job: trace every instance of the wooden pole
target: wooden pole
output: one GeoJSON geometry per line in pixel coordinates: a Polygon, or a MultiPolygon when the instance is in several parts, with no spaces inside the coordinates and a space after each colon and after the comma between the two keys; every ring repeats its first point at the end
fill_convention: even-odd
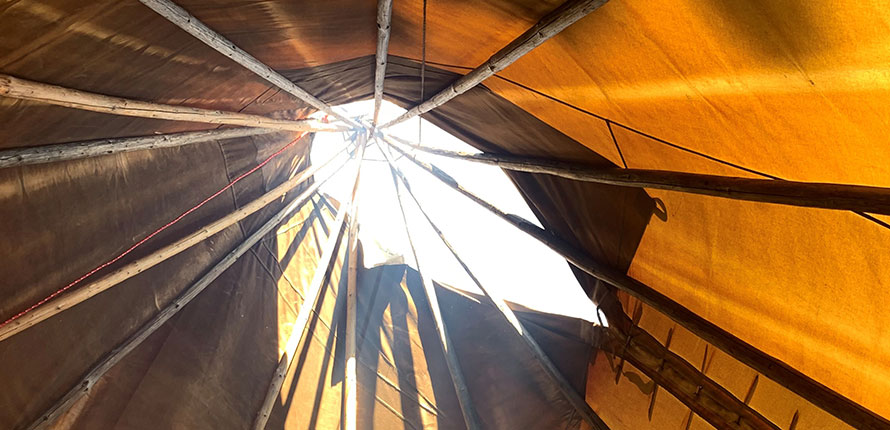
{"type": "Polygon", "coordinates": [[[331,235],[325,243],[315,274],[306,292],[304,301],[300,309],[295,323],[285,348],[285,353],[281,356],[261,407],[254,422],[253,429],[258,430],[264,429],[274,406],[282,385],[286,377],[288,369],[295,355],[297,348],[304,337],[303,334],[323,286],[327,281],[343,236],[346,214],[342,211],[335,221],[331,235]]]}
{"type": "Polygon", "coordinates": [[[274,70],[208,27],[195,17],[179,6],[168,0],[138,0],[142,3],[172,23],[222,54],[269,82],[312,106],[336,118],[353,127],[362,127],[361,124],[337,112],[329,105],[298,86],[274,70]]]}
{"type": "MultiPolygon", "coordinates": [[[[297,348],[301,343],[310,341],[312,334],[304,333],[323,286],[327,281],[336,259],[343,234],[346,220],[353,200],[351,199],[340,206],[330,235],[323,248],[318,267],[304,295],[304,300],[300,307],[290,335],[286,344],[284,354],[280,357],[279,362],[253,425],[253,430],[263,430],[266,426],[286,376],[296,354],[297,348]]],[[[356,149],[362,152],[357,156],[360,161],[364,155],[364,145],[356,149]]],[[[358,170],[355,183],[358,183],[358,170]]],[[[357,189],[354,185],[353,190],[357,189]]]]}
{"type": "Polygon", "coordinates": [[[649,334],[641,330],[636,330],[630,338],[613,326],[607,327],[597,326],[598,348],[626,360],[666,390],[710,424],[718,429],[743,430],[781,430],[777,426],[713,380],[709,378],[680,356],[672,352],[649,334]]]}
{"type": "Polygon", "coordinates": [[[40,102],[78,109],[117,115],[157,119],[266,128],[293,131],[342,131],[347,128],[314,120],[302,120],[298,121],[277,119],[256,115],[188,107],[168,105],[109,96],[26,80],[0,74],[0,95],[7,97],[40,102]]]}
{"type": "MultiPolygon", "coordinates": [[[[356,333],[357,311],[357,292],[359,267],[358,256],[358,238],[359,224],[358,219],[359,197],[358,193],[361,169],[361,158],[352,193],[352,204],[349,217],[348,254],[347,290],[346,303],[345,352],[346,359],[344,371],[345,375],[344,379],[343,402],[342,406],[343,412],[342,429],[347,430],[356,430],[357,414],[357,350],[356,333]]],[[[359,138],[362,149],[362,159],[367,145],[368,134],[364,134],[359,138]]]]}
{"type": "Polygon", "coordinates": [[[378,40],[376,54],[375,81],[374,82],[374,101],[373,126],[377,125],[383,98],[384,82],[390,36],[391,32],[392,0],[378,0],[377,21],[377,28],[378,40]]]}
{"type": "Polygon", "coordinates": [[[505,301],[496,290],[489,290],[481,284],[445,237],[443,233],[435,224],[423,209],[410,187],[408,180],[396,166],[390,155],[386,151],[382,151],[400,179],[422,214],[441,240],[474,283],[489,299],[493,303],[500,313],[513,328],[530,349],[533,355],[562,393],[583,419],[595,429],[602,430],[608,430],[608,426],[600,419],[585,400],[580,396],[522,324],[508,306],[505,301]]]}
{"type": "MultiPolygon", "coordinates": [[[[197,244],[263,208],[270,203],[277,200],[294,188],[304,183],[320,169],[338,157],[344,148],[325,162],[307,169],[265,194],[227,215],[202,227],[193,233],[144,257],[137,259],[105,276],[80,288],[71,291],[41,306],[0,328],[0,342],[33,326],[133,277],[197,244]]],[[[320,183],[316,183],[309,188],[317,189],[320,183]]]]}
{"type": "Polygon", "coordinates": [[[630,187],[660,189],[732,199],[806,207],[864,212],[878,214],[890,214],[890,188],[828,183],[818,183],[765,179],[757,179],[667,171],[636,169],[598,168],[551,160],[517,156],[482,153],[476,154],[456,152],[416,145],[394,137],[395,141],[411,148],[437,155],[496,166],[509,170],[552,175],[575,180],[630,187]]]}
{"type": "MultiPolygon", "coordinates": [[[[415,263],[430,309],[439,336],[440,342],[452,380],[464,420],[468,430],[481,430],[481,425],[470,396],[459,360],[448,330],[444,321],[433,281],[421,268],[418,255],[412,239],[402,197],[401,189],[398,182],[398,175],[393,164],[389,164],[392,174],[406,233],[415,263]]],[[[378,139],[377,143],[380,150],[384,150],[378,139]]]]}
{"type": "Polygon", "coordinates": [[[390,137],[384,137],[391,147],[447,185],[539,241],[564,257],[567,261],[595,278],[622,290],[670,318],[701,338],[738,360],[857,429],[890,429],[890,422],[802,373],[783,362],[763,352],[696,314],[658,291],[609,266],[596,261],[585,252],[552,233],[543,229],[516,215],[503,212],[465,189],[439,168],[421,161],[401,148],[390,137]]]}
{"type": "Polygon", "coordinates": [[[608,0],[568,0],[543,18],[531,28],[496,53],[485,62],[437,94],[418,105],[410,109],[400,116],[382,126],[382,128],[389,127],[408,120],[431,110],[464,93],[505,68],[532,50],[588,14],[605,4],[608,0]]]}
{"type": "Polygon", "coordinates": [[[103,139],[72,143],[68,143],[0,150],[0,168],[65,161],[140,150],[174,147],[215,140],[222,140],[253,136],[272,133],[278,130],[262,128],[249,128],[245,127],[165,134],[136,137],[103,139]]]}
{"type": "Polygon", "coordinates": [[[205,274],[185,290],[180,295],[107,355],[93,366],[82,379],[42,415],[26,429],[31,430],[45,429],[53,423],[81,398],[89,393],[92,388],[105,374],[134,350],[146,339],[187,305],[233,264],[242,255],[269,233],[297,209],[303,206],[317,190],[317,185],[306,190],[271,218],[261,227],[236,247],[205,274]]]}

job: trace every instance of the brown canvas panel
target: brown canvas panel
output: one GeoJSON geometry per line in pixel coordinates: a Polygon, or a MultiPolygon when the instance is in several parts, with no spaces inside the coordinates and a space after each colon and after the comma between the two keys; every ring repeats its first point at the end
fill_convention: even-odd
{"type": "MultiPolygon", "coordinates": [[[[268,92],[270,84],[195,39],[136,1],[116,1],[24,0],[13,2],[0,9],[0,72],[26,79],[103,94],[169,104],[233,111],[241,110],[268,92]]],[[[126,117],[95,113],[0,97],[0,147],[17,147],[112,137],[135,136],[164,132],[209,129],[211,125],[126,117]]],[[[305,112],[302,103],[288,94],[284,99],[269,101],[248,111],[283,118],[301,118],[305,112]]]]}
{"type": "MultiPolygon", "coordinates": [[[[337,258],[315,306],[315,312],[310,318],[303,341],[297,350],[270,416],[267,428],[278,429],[337,428],[341,412],[341,384],[343,376],[342,337],[345,296],[338,293],[345,290],[344,263],[346,259],[345,240],[341,240],[337,258]],[[340,355],[339,361],[334,357],[337,351],[340,355]]],[[[271,370],[265,379],[267,388],[272,374],[271,370]]],[[[307,277],[303,287],[307,286],[312,277],[307,277]]],[[[255,416],[257,407],[251,413],[251,421],[255,416]]]]}
{"type": "Polygon", "coordinates": [[[362,289],[358,298],[360,317],[357,324],[359,360],[358,375],[365,383],[358,401],[364,406],[359,413],[359,424],[364,428],[386,428],[401,427],[402,420],[417,428],[463,429],[463,421],[431,314],[417,273],[402,266],[380,266],[362,272],[361,283],[362,289]]]}
{"type": "Polygon", "coordinates": [[[95,384],[90,393],[79,400],[61,417],[51,426],[55,430],[65,430],[75,428],[102,428],[118,421],[124,409],[138,387],[173,328],[173,324],[165,324],[138,347],[122,362],[111,369],[95,384]]]}
{"type": "MultiPolygon", "coordinates": [[[[440,287],[437,291],[441,301],[445,323],[449,328],[465,374],[469,390],[485,428],[578,428],[582,420],[532,356],[529,349],[517,335],[515,331],[492,306],[483,299],[440,287]]],[[[588,358],[592,350],[590,344],[580,336],[582,323],[577,319],[520,310],[516,315],[565,377],[574,383],[578,392],[583,393],[588,358]]]]}
{"type": "Polygon", "coordinates": [[[156,334],[103,378],[101,382],[114,388],[100,387],[98,393],[89,399],[85,411],[75,419],[69,416],[67,425],[58,424],[55,428],[204,428],[245,428],[251,424],[278,358],[279,351],[287,341],[303,289],[314,274],[307,268],[316,266],[318,245],[309,230],[320,225],[311,202],[281,227],[255,246],[159,332],[164,333],[162,339],[156,334]],[[269,249],[286,251],[280,255],[269,249]]]}
{"type": "MultiPolygon", "coordinates": [[[[359,416],[359,428],[463,428],[462,418],[417,273],[402,264],[362,270],[360,277],[357,320],[359,416]]],[[[528,351],[491,305],[478,303],[478,299],[438,287],[442,308],[455,320],[447,319],[457,349],[467,379],[476,381],[471,388],[475,407],[488,428],[505,428],[516,425],[528,425],[532,428],[576,428],[578,419],[537,365],[532,362],[528,351]],[[517,410],[527,410],[527,414],[517,414],[517,410]],[[484,340],[473,336],[487,336],[484,340]]],[[[321,321],[314,319],[312,343],[300,347],[295,364],[288,374],[281,400],[274,409],[269,428],[303,429],[308,428],[337,428],[340,416],[340,390],[343,374],[343,296],[335,294],[345,286],[345,281],[330,284],[320,306],[321,321]]],[[[582,391],[590,347],[578,334],[581,321],[526,311],[519,314],[530,331],[555,360],[560,368],[582,391]]]]}
{"type": "Polygon", "coordinates": [[[376,50],[376,30],[374,25],[376,14],[376,2],[356,2],[351,0],[315,1],[262,0],[246,2],[235,0],[187,0],[176,2],[210,27],[223,35],[276,70],[299,69],[318,66],[370,54],[376,50]]]}

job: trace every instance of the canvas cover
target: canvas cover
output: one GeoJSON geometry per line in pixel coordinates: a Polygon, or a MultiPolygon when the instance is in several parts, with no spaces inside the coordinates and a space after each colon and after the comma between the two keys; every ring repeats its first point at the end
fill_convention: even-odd
{"type": "MultiPolygon", "coordinates": [[[[646,4],[613,0],[478,87],[425,117],[481,150],[572,160],[596,165],[888,186],[887,106],[888,10],[879,2],[713,1],[673,0],[646,4]]],[[[664,191],[626,189],[516,173],[512,177],[545,226],[765,352],[880,415],[890,418],[890,335],[888,331],[887,217],[736,201],[664,191]]],[[[0,170],[0,244],[4,282],[0,288],[0,316],[10,316],[119,252],[297,136],[284,134],[0,170]]],[[[290,118],[305,117],[307,107],[176,28],[136,1],[18,0],[0,5],[0,72],[32,80],[122,97],[290,118]]],[[[274,212],[271,207],[155,269],[0,344],[4,389],[0,395],[0,425],[14,428],[35,418],[86,370],[274,212]]],[[[374,2],[183,0],[177,2],[212,28],[326,102],[337,104],[371,96],[376,38],[374,2]]],[[[558,5],[559,1],[428,1],[426,95],[482,62],[558,5]]],[[[5,148],[209,128],[201,124],[119,117],[0,98],[0,148],[5,148]]],[[[614,370],[600,354],[592,361],[586,387],[588,400],[613,428],[683,426],[688,410],[669,395],[659,394],[651,419],[647,413],[646,377],[623,377],[609,386],[614,370]]],[[[177,357],[213,319],[234,311],[230,296],[200,299],[156,335],[109,379],[126,393],[157,358],[170,360],[163,371],[194,375],[212,364],[182,362],[177,357]]],[[[395,1],[386,97],[405,107],[419,102],[422,3],[395,1]]],[[[309,136],[283,158],[147,244],[142,253],[159,248],[277,184],[305,160],[309,136]]],[[[797,428],[845,428],[838,421],[762,377],[749,404],[784,429],[797,411],[797,428]]],[[[234,326],[224,349],[207,347],[193,357],[219,353],[218,372],[251,357],[238,355],[247,349],[272,364],[284,332],[272,317],[267,326],[254,319],[234,326]],[[263,333],[264,348],[236,348],[240,332],[248,344],[261,342],[257,330],[263,333]]],[[[220,391],[205,416],[191,415],[186,423],[242,425],[256,407],[248,397],[220,391]]],[[[704,372],[743,399],[751,387],[754,371],[717,352],[704,372]]],[[[671,349],[697,365],[704,358],[705,342],[679,328],[671,349]]],[[[246,289],[260,269],[248,254],[217,283],[246,289]]],[[[180,404],[159,386],[119,404],[170,408],[180,404]]],[[[661,340],[674,323],[646,307],[641,327],[661,340]]],[[[266,380],[247,373],[236,384],[239,393],[261,393],[266,380]]],[[[282,301],[266,288],[264,305],[284,315],[282,301]]],[[[298,271],[314,266],[316,256],[306,250],[306,260],[294,259],[298,271]]],[[[637,304],[621,295],[624,312],[631,315],[637,304]]],[[[123,412],[117,426],[136,425],[123,412]]],[[[583,285],[592,290],[593,282],[580,274],[583,285]]],[[[280,247],[296,246],[288,236],[280,247]]]]}

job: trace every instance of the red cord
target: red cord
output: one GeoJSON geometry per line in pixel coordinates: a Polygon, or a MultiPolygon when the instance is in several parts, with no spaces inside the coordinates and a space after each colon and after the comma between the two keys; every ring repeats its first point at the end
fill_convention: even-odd
{"type": "Polygon", "coordinates": [[[0,324],[1,328],[48,302],[102,269],[116,262],[155,236],[176,223],[189,214],[195,211],[214,198],[218,196],[233,186],[242,179],[261,168],[275,157],[281,154],[287,149],[297,143],[300,139],[306,135],[306,132],[301,132],[299,136],[270,156],[253,168],[234,179],[221,189],[186,211],[174,219],[145,237],[117,256],[93,269],[87,273],[65,286],[61,288],[24,310],[6,320],[0,324]]]}

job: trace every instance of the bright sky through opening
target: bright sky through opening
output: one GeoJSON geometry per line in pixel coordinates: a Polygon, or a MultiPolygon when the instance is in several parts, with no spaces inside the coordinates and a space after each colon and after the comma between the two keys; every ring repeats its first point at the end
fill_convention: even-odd
{"type": "MultiPolygon", "coordinates": [[[[585,295],[565,260],[551,250],[445,185],[406,159],[397,162],[411,184],[413,190],[425,210],[485,287],[499,292],[507,300],[539,311],[581,318],[593,322],[597,322],[595,306],[585,295]]],[[[405,263],[416,268],[400,210],[392,174],[377,145],[372,141],[366,150],[359,189],[359,237],[363,244],[365,265],[370,267],[387,263],[405,263]]],[[[434,163],[470,190],[501,209],[540,224],[512,182],[500,168],[416,152],[417,157],[434,163]]],[[[402,199],[421,269],[434,280],[466,291],[481,294],[422,216],[410,196],[403,188],[402,199]]],[[[422,120],[422,145],[457,151],[479,152],[470,146],[425,120],[422,120]]],[[[317,133],[310,155],[313,164],[327,159],[344,145],[345,133],[317,133]]],[[[340,200],[347,195],[352,185],[354,168],[347,167],[321,187],[321,192],[340,200]]],[[[418,138],[418,120],[412,120],[387,129],[394,135],[416,142],[418,138]]],[[[339,106],[350,117],[371,116],[373,99],[339,106]]],[[[381,121],[398,116],[405,110],[385,101],[380,114],[381,121]]],[[[331,169],[325,169],[317,175],[324,177],[331,169]]]]}

